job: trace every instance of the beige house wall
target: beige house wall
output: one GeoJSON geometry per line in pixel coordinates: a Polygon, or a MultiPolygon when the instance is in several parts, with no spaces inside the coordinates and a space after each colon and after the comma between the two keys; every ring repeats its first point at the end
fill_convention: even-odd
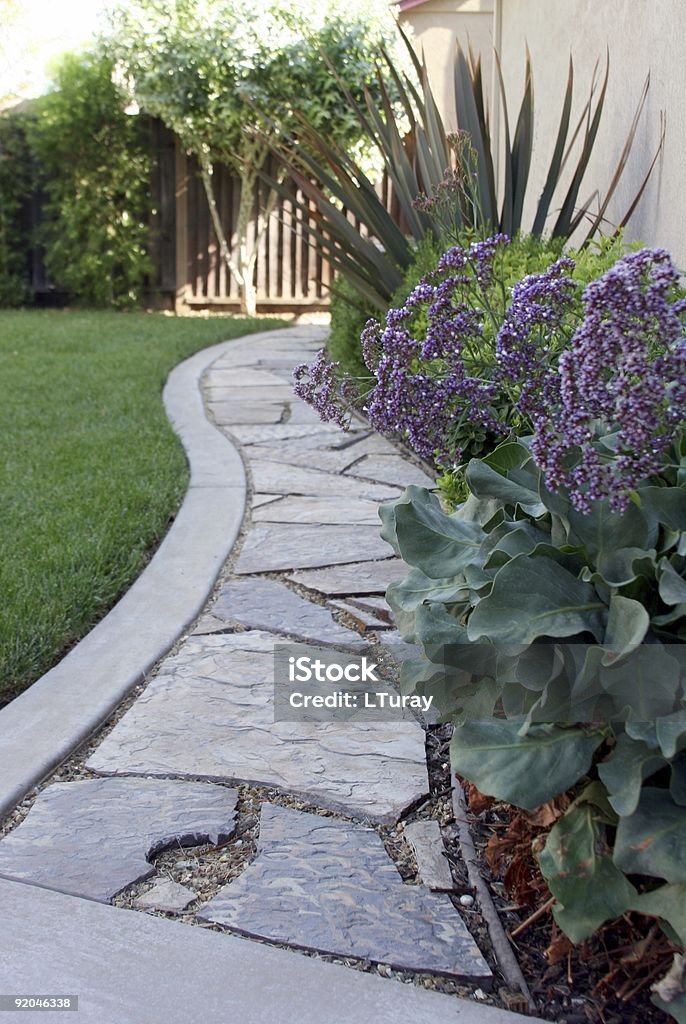
{"type": "Polygon", "coordinates": [[[607,48],[610,55],[610,77],[601,126],[580,198],[584,199],[596,188],[604,193],[619,159],[646,75],[650,72],[650,90],[630,159],[608,215],[615,224],[622,219],[642,181],[659,141],[660,111],[666,114],[665,150],[641,202],[629,224],[628,236],[670,249],[682,267],[686,265],[686,4],[679,0],[498,0],[495,31],[499,44],[510,111],[522,96],[525,47],[529,47],[534,68],[537,120],[530,190],[535,201],[541,190],[557,132],[570,52],[574,60],[576,106],[579,111],[587,97],[596,62],[603,68],[607,48]]]}
{"type": "MultiPolygon", "coordinates": [[[[416,48],[424,48],[431,75],[449,126],[454,127],[452,61],[455,39],[481,53],[486,82],[493,82],[492,61],[493,46],[500,52],[512,130],[522,96],[526,47],[530,50],[534,72],[536,121],[531,179],[524,224],[531,226],[534,208],[544,182],[557,133],[567,77],[568,60],[571,53],[575,70],[575,109],[578,115],[587,99],[596,64],[602,72],[607,49],[610,55],[610,78],[600,130],[579,199],[583,201],[596,189],[604,194],[616,167],[648,72],[651,80],[648,96],[627,168],[606,214],[614,225],[623,218],[645,175],[659,141],[661,111],[666,117],[665,148],[640,204],[628,225],[627,237],[670,249],[681,266],[686,268],[686,0],[448,0],[428,0],[401,14],[400,20],[412,26],[416,48]]],[[[501,110],[493,111],[494,135],[502,133],[501,110]]],[[[575,163],[570,159],[563,185],[569,181],[575,163]]]]}
{"type": "Polygon", "coordinates": [[[428,1],[399,14],[399,24],[411,27],[412,40],[418,55],[424,53],[430,72],[432,87],[447,129],[452,131],[456,127],[453,66],[456,41],[467,51],[469,46],[477,53],[481,54],[485,83],[489,87],[492,75],[493,33],[495,0],[426,0],[428,1]]]}

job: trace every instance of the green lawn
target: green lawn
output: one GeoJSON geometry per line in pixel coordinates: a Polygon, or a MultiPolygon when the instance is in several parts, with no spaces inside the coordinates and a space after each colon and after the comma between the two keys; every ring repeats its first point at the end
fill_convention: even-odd
{"type": "Polygon", "coordinates": [[[184,358],[213,343],[259,330],[283,326],[280,321],[230,318],[175,318],[158,314],[55,311],[0,312],[0,524],[0,705],[19,693],[57,661],[107,611],[141,571],[180,503],[188,480],[184,454],[166,419],[160,395],[169,371],[184,358]]]}

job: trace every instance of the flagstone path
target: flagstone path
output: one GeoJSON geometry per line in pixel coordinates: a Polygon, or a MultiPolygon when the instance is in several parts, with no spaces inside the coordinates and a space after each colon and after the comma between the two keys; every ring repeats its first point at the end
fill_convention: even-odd
{"type": "MultiPolygon", "coordinates": [[[[6,878],[106,903],[129,886],[150,876],[152,886],[132,903],[143,911],[180,913],[198,894],[155,871],[152,859],[163,848],[207,843],[232,845],[237,804],[245,786],[266,790],[260,811],[257,853],[237,877],[195,910],[195,920],[282,945],[466,980],[488,987],[492,973],[448,895],[421,883],[404,881],[384,845],[379,827],[393,826],[429,795],[424,728],[411,714],[388,721],[274,721],[274,646],[298,641],[341,652],[381,651],[405,653],[382,594],[406,570],[379,535],[378,503],[396,498],[407,483],[432,486],[430,478],[360,422],[347,433],[326,425],[291,394],[291,368],[313,354],[325,340],[325,330],[311,327],[279,331],[228,345],[204,375],[203,388],[208,415],[241,452],[250,486],[244,531],[212,597],[190,633],[159,665],[141,694],[89,754],[80,780],[47,784],[22,822],[0,842],[0,905],[6,878]]],[[[450,872],[438,846],[433,850],[435,888],[451,888],[450,872]]],[[[414,831],[416,848],[441,838],[430,825],[414,831]]]]}

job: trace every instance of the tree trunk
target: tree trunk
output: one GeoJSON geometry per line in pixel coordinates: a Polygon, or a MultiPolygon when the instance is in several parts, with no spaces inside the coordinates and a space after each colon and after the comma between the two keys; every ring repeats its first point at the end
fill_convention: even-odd
{"type": "MultiPolygon", "coordinates": [[[[212,185],[212,162],[199,157],[201,176],[208,203],[210,214],[222,257],[228,269],[238,282],[240,291],[241,312],[249,316],[256,316],[257,295],[254,283],[255,270],[260,243],[266,231],[269,219],[277,200],[277,194],[274,189],[270,189],[263,211],[258,208],[254,245],[250,246],[248,235],[253,216],[255,186],[258,179],[258,174],[266,155],[257,151],[243,161],[240,176],[240,197],[236,229],[237,241],[237,259],[233,258],[221,223],[212,185]]],[[[279,171],[279,181],[283,178],[285,171],[279,171]]]]}
{"type": "MultiPolygon", "coordinates": [[[[219,214],[212,185],[212,178],[213,168],[211,162],[199,156],[201,178],[208,203],[210,215],[219,246],[221,257],[224,261],[229,271],[236,279],[239,286],[241,298],[241,311],[250,315],[254,315],[255,304],[253,295],[253,312],[249,311],[246,296],[246,284],[244,274],[244,264],[241,259],[240,244],[239,248],[239,258],[237,262],[232,258],[230,250],[219,214]]],[[[252,289],[252,279],[249,285],[252,289]]],[[[243,191],[241,188],[241,202],[243,191]]]]}

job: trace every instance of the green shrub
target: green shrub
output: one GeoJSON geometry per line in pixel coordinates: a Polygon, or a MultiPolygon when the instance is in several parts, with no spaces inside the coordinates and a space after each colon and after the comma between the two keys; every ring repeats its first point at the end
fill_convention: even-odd
{"type": "Polygon", "coordinates": [[[124,113],[125,100],[112,79],[113,63],[108,56],[94,52],[65,58],[57,71],[55,90],[39,100],[31,123],[30,140],[40,171],[47,200],[41,238],[45,248],[45,264],[52,283],[80,304],[101,307],[125,307],[135,305],[141,299],[151,267],[147,250],[148,240],[150,160],[140,119],[124,113]]]}
{"type": "Polygon", "coordinates": [[[22,306],[29,298],[28,279],[28,256],[30,240],[25,214],[26,203],[32,191],[31,155],[26,137],[25,116],[6,113],[0,116],[0,307],[22,306]]]}

